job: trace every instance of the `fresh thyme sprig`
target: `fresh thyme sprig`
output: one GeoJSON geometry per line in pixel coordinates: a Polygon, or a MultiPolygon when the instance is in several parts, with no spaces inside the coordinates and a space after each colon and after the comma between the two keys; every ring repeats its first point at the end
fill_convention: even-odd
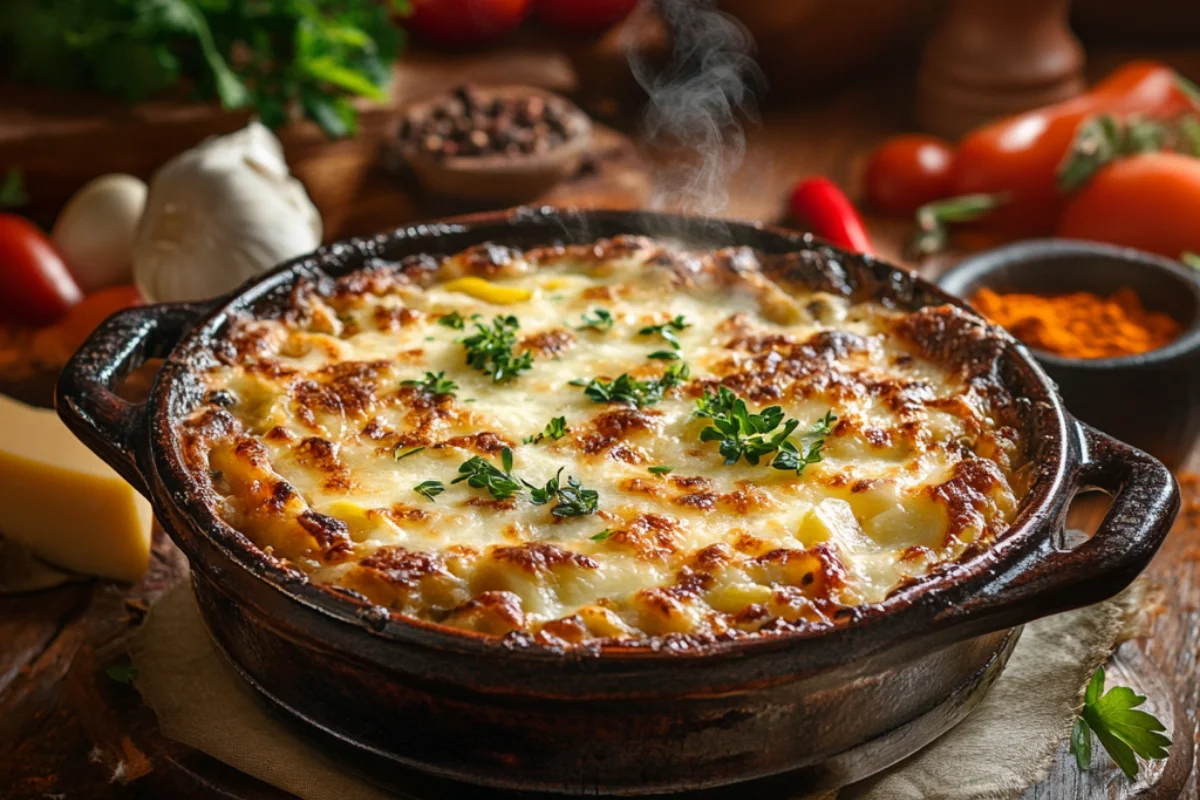
{"type": "Polygon", "coordinates": [[[530,492],[530,501],[536,505],[542,505],[557,499],[556,505],[551,510],[552,515],[558,517],[573,517],[586,516],[596,512],[598,505],[598,491],[583,488],[575,478],[568,476],[566,488],[560,485],[562,471],[561,467],[557,474],[547,482],[544,488],[539,488],[525,481],[522,481],[530,492]]]}
{"type": "Polygon", "coordinates": [[[511,473],[513,461],[512,451],[506,447],[501,452],[502,470],[489,461],[477,455],[462,464],[458,470],[459,476],[450,483],[456,484],[465,480],[471,488],[486,489],[493,498],[499,500],[508,499],[521,491],[521,483],[511,473]]]}
{"type": "Polygon", "coordinates": [[[1092,752],[1091,736],[1094,732],[1105,749],[1130,780],[1136,779],[1139,771],[1138,757],[1148,760],[1166,759],[1171,740],[1161,732],[1167,729],[1164,724],[1150,713],[1136,710],[1147,698],[1138,695],[1129,687],[1114,687],[1104,694],[1105,672],[1102,666],[1094,674],[1087,688],[1084,705],[1074,725],[1071,736],[1070,748],[1081,771],[1089,768],[1092,752]]]}
{"type": "Polygon", "coordinates": [[[449,313],[441,316],[437,320],[437,324],[457,330],[465,330],[465,320],[458,311],[453,311],[449,313]]]}
{"type": "Polygon", "coordinates": [[[611,313],[607,310],[602,308],[597,308],[583,314],[581,318],[581,325],[576,328],[576,330],[582,330],[593,329],[602,332],[612,330],[615,320],[611,313]]]}
{"type": "Polygon", "coordinates": [[[415,492],[422,495],[432,502],[434,502],[436,497],[445,492],[445,487],[442,482],[434,480],[429,480],[416,485],[414,488],[415,492]]]}
{"type": "Polygon", "coordinates": [[[551,419],[542,432],[528,436],[523,439],[523,444],[535,444],[547,438],[557,441],[567,434],[568,430],[566,423],[565,417],[560,416],[551,419]]]}
{"type": "Polygon", "coordinates": [[[434,373],[426,372],[422,380],[413,379],[402,381],[401,385],[407,387],[414,387],[424,393],[432,395],[449,395],[453,397],[458,388],[457,384],[453,380],[445,378],[445,372],[434,373]]]}
{"type": "Polygon", "coordinates": [[[829,411],[803,435],[798,446],[789,439],[800,424],[798,419],[786,419],[781,406],[771,406],[758,413],[751,413],[743,400],[727,387],[721,386],[715,394],[708,390],[697,401],[697,416],[712,419],[712,425],[701,430],[700,439],[704,442],[719,441],[719,451],[729,466],[744,458],[750,464],[757,465],[763,458],[772,454],[771,467],[782,470],[793,470],[799,475],[806,466],[821,461],[826,438],[832,433],[832,425],[838,418],[829,411]]]}
{"type": "Polygon", "coordinates": [[[513,349],[516,344],[516,332],[519,328],[519,322],[515,316],[496,316],[489,327],[477,322],[475,324],[478,332],[461,340],[466,352],[466,361],[468,365],[490,376],[495,383],[509,380],[532,367],[532,353],[528,350],[518,356],[514,356],[513,349]]]}
{"type": "Polygon", "coordinates": [[[682,385],[690,376],[690,368],[685,362],[669,364],[662,377],[656,379],[640,380],[625,373],[612,380],[594,379],[588,381],[578,380],[572,381],[570,385],[583,386],[585,395],[596,402],[620,402],[640,408],[652,406],[660,402],[666,390],[682,385]]]}
{"type": "Polygon", "coordinates": [[[691,326],[682,314],[677,316],[665,323],[643,327],[638,331],[638,335],[649,335],[658,334],[670,344],[673,349],[680,350],[682,346],[675,334],[691,326]]]}

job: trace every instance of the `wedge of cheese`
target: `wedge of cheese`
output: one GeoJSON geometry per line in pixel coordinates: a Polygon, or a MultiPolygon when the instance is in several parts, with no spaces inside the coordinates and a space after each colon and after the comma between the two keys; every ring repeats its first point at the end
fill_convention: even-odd
{"type": "Polygon", "coordinates": [[[149,560],[152,516],[148,502],[69,431],[54,411],[32,407],[0,396],[0,535],[23,544],[44,560],[77,572],[126,581],[135,581],[145,572],[149,560]]]}

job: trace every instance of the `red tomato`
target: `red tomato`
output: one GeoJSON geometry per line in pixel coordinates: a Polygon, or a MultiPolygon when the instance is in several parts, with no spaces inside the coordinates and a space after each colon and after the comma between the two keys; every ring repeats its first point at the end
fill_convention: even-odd
{"type": "Polygon", "coordinates": [[[865,174],[865,191],[868,202],[879,210],[895,213],[910,213],[929,202],[949,196],[951,192],[951,166],[953,159],[953,151],[948,143],[936,137],[915,134],[898,136],[888,140],[873,152],[869,158],[865,174]]]}
{"type": "Polygon", "coordinates": [[[489,43],[503,37],[515,30],[529,13],[532,0],[413,0],[411,14],[404,23],[423,36],[437,43],[458,46],[469,46],[489,43]]]}
{"type": "Polygon", "coordinates": [[[638,0],[535,0],[535,15],[546,24],[556,29],[573,34],[593,34],[604,30],[620,21],[630,14],[637,5],[638,0]]]}
{"type": "Polygon", "coordinates": [[[0,318],[36,325],[49,324],[59,319],[82,298],[82,293],[61,258],[45,235],[34,225],[24,218],[9,214],[0,214],[0,318]]]}
{"type": "Polygon", "coordinates": [[[1101,168],[1068,202],[1059,221],[1057,236],[1088,239],[1141,249],[1177,259],[1186,251],[1200,253],[1200,159],[1176,153],[1146,153],[1118,160],[1101,168]]]}
{"type": "Polygon", "coordinates": [[[1022,236],[1051,232],[1067,197],[1057,188],[1056,170],[1073,142],[1078,125],[1089,116],[1108,113],[1117,115],[1142,114],[1156,118],[1168,118],[1192,107],[1190,101],[1180,89],[1176,73],[1162,64],[1139,61],[1126,65],[1094,86],[1089,92],[1069,100],[1002,120],[974,131],[960,142],[953,162],[953,195],[1004,193],[1010,199],[987,217],[988,226],[1022,236]]]}

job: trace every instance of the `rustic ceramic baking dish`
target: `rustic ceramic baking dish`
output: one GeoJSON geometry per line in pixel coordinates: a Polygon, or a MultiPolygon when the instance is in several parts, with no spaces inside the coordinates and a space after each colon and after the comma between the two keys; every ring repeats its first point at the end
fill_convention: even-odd
{"type": "Polygon", "coordinates": [[[276,564],[216,516],[182,463],[177,426],[204,389],[198,374],[234,314],[282,303],[300,276],[345,275],[371,259],[456,251],[489,240],[520,248],[637,233],[676,237],[695,247],[748,246],[769,253],[810,251],[813,280],[848,285],[855,295],[909,309],[959,301],[913,275],[873,259],[833,249],[799,234],[747,224],[646,213],[520,209],[412,227],[322,248],[210,304],[153,306],[128,310],[109,319],[73,358],[58,384],[57,407],[68,426],[151,499],[160,522],[190,559],[198,605],[217,645],[269,708],[347,766],[397,790],[445,796],[475,792],[447,779],[502,789],[584,794],[642,794],[754,783],[757,790],[793,792],[844,785],[896,762],[948,730],[975,706],[1003,668],[1024,622],[1110,597],[1142,571],[1163,539],[1179,507],[1172,474],[1151,457],[1076,421],[1064,410],[1048,378],[1020,344],[1008,340],[999,378],[1022,401],[1037,474],[1010,528],[992,546],[894,590],[885,601],[847,615],[833,628],[672,649],[605,646],[564,651],[530,646],[402,617],[311,583],[299,572],[276,564]],[[1113,505],[1096,534],[1072,550],[1061,535],[1067,506],[1082,487],[1112,493],[1113,505]],[[144,406],[125,403],[112,390],[122,375],[152,356],[166,359],[153,392],[144,406]]]}

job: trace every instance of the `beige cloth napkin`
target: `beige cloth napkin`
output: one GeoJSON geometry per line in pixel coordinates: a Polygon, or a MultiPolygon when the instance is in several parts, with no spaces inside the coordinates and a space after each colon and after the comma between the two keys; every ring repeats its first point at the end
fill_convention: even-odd
{"type": "MultiPolygon", "coordinates": [[[[1009,800],[1043,779],[1059,747],[1066,740],[1081,693],[1092,673],[1113,651],[1134,601],[1128,592],[1120,599],[1028,624],[1004,671],[978,709],[952,732],[894,768],[836,794],[842,800],[1009,800]]],[[[376,800],[390,795],[345,772],[294,736],[256,703],[249,690],[213,648],[186,583],[161,598],[132,642],[130,655],[139,674],[134,683],[156,715],[163,734],[204,752],[248,774],[306,800],[376,800]]]]}

